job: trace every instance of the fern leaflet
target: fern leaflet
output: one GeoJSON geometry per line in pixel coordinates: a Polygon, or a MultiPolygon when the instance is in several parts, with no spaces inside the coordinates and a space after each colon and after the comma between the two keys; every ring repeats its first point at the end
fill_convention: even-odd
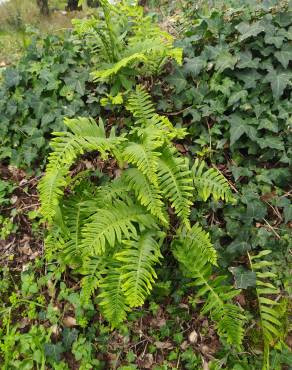
{"type": "Polygon", "coordinates": [[[159,262],[159,258],[161,258],[160,247],[154,238],[153,232],[144,232],[139,237],[134,240],[125,241],[124,244],[126,248],[114,255],[116,256],[113,257],[122,263],[122,285],[126,298],[127,303],[131,307],[136,307],[142,305],[146,297],[150,292],[156,277],[157,277],[154,269],[154,265],[159,262]]]}
{"type": "Polygon", "coordinates": [[[211,193],[216,201],[220,199],[227,201],[231,201],[233,198],[228,182],[224,176],[215,168],[210,168],[206,171],[204,171],[205,165],[205,161],[200,161],[196,159],[192,169],[194,184],[196,191],[203,201],[206,201],[210,197],[211,193]]]}

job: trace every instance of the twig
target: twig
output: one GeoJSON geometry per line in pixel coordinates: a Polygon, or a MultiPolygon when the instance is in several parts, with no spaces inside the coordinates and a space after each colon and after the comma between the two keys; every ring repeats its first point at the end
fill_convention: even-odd
{"type": "Polygon", "coordinates": [[[190,106],[188,107],[176,112],[160,112],[158,113],[162,115],[171,116],[178,115],[187,110],[192,107],[190,106]]]}
{"type": "Polygon", "coordinates": [[[279,239],[280,241],[281,237],[280,236],[270,224],[264,217],[263,221],[264,220],[270,230],[274,233],[278,240],[279,239]]]}
{"type": "Polygon", "coordinates": [[[217,169],[221,174],[222,176],[226,177],[225,178],[229,184],[232,189],[237,193],[239,192],[235,187],[232,182],[228,180],[226,176],[225,176],[224,175],[214,164],[213,167],[217,169]]]}

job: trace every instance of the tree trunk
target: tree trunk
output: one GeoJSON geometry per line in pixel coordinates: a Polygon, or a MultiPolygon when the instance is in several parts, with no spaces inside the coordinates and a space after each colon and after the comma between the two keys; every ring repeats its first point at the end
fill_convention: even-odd
{"type": "Polygon", "coordinates": [[[49,11],[48,0],[37,0],[37,4],[40,10],[41,15],[46,16],[50,15],[49,14],[49,11]]]}
{"type": "Polygon", "coordinates": [[[78,0],[68,0],[66,10],[71,11],[77,10],[81,10],[80,6],[79,8],[78,5],[78,0]]]}

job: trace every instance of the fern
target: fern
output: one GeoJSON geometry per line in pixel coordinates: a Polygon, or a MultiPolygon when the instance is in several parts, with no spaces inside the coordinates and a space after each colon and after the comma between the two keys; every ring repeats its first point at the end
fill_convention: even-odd
{"type": "Polygon", "coordinates": [[[152,232],[144,232],[134,240],[125,241],[124,244],[126,248],[119,252],[113,257],[122,263],[122,285],[126,298],[127,304],[131,307],[136,307],[143,304],[147,295],[150,293],[154,282],[157,277],[154,269],[154,265],[159,262],[159,258],[161,258],[160,247],[156,240],[154,238],[155,234],[152,232]]]}
{"type": "Polygon", "coordinates": [[[217,265],[217,254],[211,242],[209,234],[203,230],[201,226],[197,222],[189,229],[183,227],[178,231],[180,235],[180,240],[182,240],[184,245],[188,245],[189,253],[194,250],[195,252],[200,251],[201,255],[203,255],[206,262],[209,262],[214,265],[217,265]]]}
{"type": "Polygon", "coordinates": [[[190,212],[190,207],[192,204],[192,193],[193,189],[192,184],[191,174],[186,163],[184,158],[180,157],[176,152],[174,148],[165,148],[158,162],[159,170],[158,168],[159,185],[163,192],[165,197],[169,199],[178,216],[188,225],[188,219],[190,212]]]}
{"type": "Polygon", "coordinates": [[[162,195],[160,189],[149,182],[148,178],[142,172],[134,168],[132,168],[125,171],[123,175],[130,188],[134,190],[136,196],[138,201],[147,208],[148,211],[153,215],[159,218],[164,224],[168,223],[167,217],[162,200],[162,195]]]}
{"type": "Polygon", "coordinates": [[[85,258],[81,267],[80,272],[84,276],[81,281],[81,299],[85,304],[89,303],[91,297],[95,291],[101,284],[103,280],[102,273],[104,270],[107,263],[106,258],[97,256],[91,256],[85,258]]]}
{"type": "Polygon", "coordinates": [[[119,201],[116,201],[114,205],[103,209],[99,209],[88,221],[88,222],[82,230],[83,239],[82,246],[85,252],[100,255],[104,253],[107,245],[112,248],[117,244],[122,242],[122,237],[129,239],[132,237],[136,237],[138,231],[135,225],[136,223],[140,228],[144,227],[155,228],[155,220],[153,217],[146,213],[143,207],[133,204],[129,205],[119,201]]]}
{"type": "MultiPolygon", "coordinates": [[[[52,143],[53,151],[49,157],[46,173],[39,185],[40,196],[42,204],[41,211],[50,224],[48,243],[51,258],[55,255],[62,263],[74,268],[78,272],[84,275],[81,282],[82,290],[82,300],[86,303],[97,289],[101,310],[113,326],[117,326],[124,320],[129,309],[141,305],[150,293],[156,278],[155,265],[160,262],[161,257],[160,248],[165,235],[171,231],[170,218],[167,212],[170,204],[177,218],[181,235],[176,241],[182,248],[175,248],[175,256],[190,269],[198,286],[204,286],[198,293],[207,297],[203,312],[210,312],[217,324],[219,333],[226,335],[229,342],[240,345],[242,334],[241,324],[242,318],[238,308],[228,301],[238,292],[221,284],[221,278],[211,279],[211,264],[216,264],[217,256],[208,236],[197,223],[191,229],[189,218],[194,189],[194,179],[187,159],[178,153],[172,141],[176,138],[183,138],[186,134],[186,130],[174,127],[167,118],[156,114],[149,95],[143,88],[137,87],[136,91],[130,94],[127,100],[127,109],[132,114],[134,123],[126,135],[116,136],[114,130],[107,134],[102,121],[97,124],[93,119],[81,118],[65,121],[70,131],[63,133],[56,133],[52,143]],[[70,173],[71,167],[79,156],[94,151],[105,161],[110,156],[120,167],[116,172],[120,177],[107,176],[91,181],[90,173],[85,172],[71,178],[70,173]],[[216,308],[212,305],[216,300],[216,308]]],[[[222,181],[212,177],[212,192],[222,194],[222,181]]],[[[205,180],[202,170],[199,175],[205,180]]],[[[227,198],[226,188],[223,196],[227,198]]]]}
{"type": "Polygon", "coordinates": [[[192,169],[194,184],[196,190],[199,196],[205,201],[212,195],[215,200],[223,199],[221,200],[229,201],[234,200],[227,180],[218,170],[214,168],[210,168],[206,171],[204,171],[205,165],[205,161],[200,161],[196,159],[192,169]]]}
{"type": "Polygon", "coordinates": [[[126,298],[122,288],[123,277],[121,268],[121,264],[117,262],[109,261],[107,265],[106,274],[100,284],[101,291],[98,297],[100,301],[99,305],[106,319],[111,323],[112,327],[117,327],[122,322],[126,319],[126,314],[129,308],[126,302],[126,298]]]}
{"type": "Polygon", "coordinates": [[[101,5],[105,17],[97,19],[93,18],[85,20],[75,20],[73,24],[76,32],[80,35],[84,35],[97,55],[99,69],[92,72],[93,81],[106,81],[113,78],[117,83],[122,82],[122,85],[127,86],[128,82],[129,70],[133,76],[138,74],[135,70],[139,65],[139,75],[146,75],[150,73],[157,73],[162,67],[168,58],[172,58],[181,64],[182,60],[182,50],[173,47],[173,38],[153,23],[150,17],[143,17],[143,8],[136,6],[127,5],[123,2],[119,2],[113,7],[108,1],[102,0],[101,5]],[[130,21],[131,29],[127,31],[127,26],[130,21]],[[141,68],[141,62],[144,64],[141,68]]]}
{"type": "Polygon", "coordinates": [[[136,91],[129,96],[126,108],[132,113],[133,117],[137,119],[136,122],[137,125],[147,126],[155,114],[154,107],[149,95],[139,84],[136,88],[136,91]]]}
{"type": "Polygon", "coordinates": [[[47,220],[52,221],[59,203],[59,199],[62,197],[65,187],[68,183],[67,177],[71,166],[79,155],[84,153],[84,151],[98,150],[103,158],[107,158],[107,153],[116,150],[116,146],[125,140],[123,137],[115,137],[113,132],[107,139],[102,121],[97,125],[92,119],[80,118],[70,120],[66,118],[65,123],[72,132],[53,133],[56,137],[51,141],[51,145],[54,151],[50,154],[45,176],[41,180],[38,186],[40,193],[41,205],[41,211],[47,220]]]}
{"type": "Polygon", "coordinates": [[[274,345],[282,336],[283,329],[281,321],[278,318],[279,314],[276,308],[279,303],[272,299],[271,296],[275,295],[279,295],[280,291],[271,283],[266,279],[275,278],[278,276],[271,272],[269,268],[273,266],[273,262],[262,260],[261,259],[272,252],[269,250],[264,250],[256,255],[248,255],[251,268],[256,274],[257,279],[256,282],[256,291],[258,300],[260,319],[260,324],[263,335],[264,349],[264,359],[263,370],[270,370],[269,359],[269,354],[270,346],[274,345]]]}
{"type": "Polygon", "coordinates": [[[243,336],[243,322],[245,318],[239,307],[231,303],[232,298],[239,294],[239,291],[234,289],[230,286],[222,284],[226,277],[220,275],[212,280],[212,266],[209,260],[214,260],[214,252],[210,247],[210,243],[208,235],[195,225],[185,239],[184,234],[178,236],[173,245],[173,252],[178,261],[185,267],[187,276],[195,279],[193,285],[198,287],[197,297],[205,297],[205,303],[202,309],[203,314],[209,313],[211,317],[216,323],[217,329],[220,337],[226,337],[228,343],[235,345],[238,349],[241,347],[243,336]],[[195,238],[200,233],[200,239],[195,238]]]}

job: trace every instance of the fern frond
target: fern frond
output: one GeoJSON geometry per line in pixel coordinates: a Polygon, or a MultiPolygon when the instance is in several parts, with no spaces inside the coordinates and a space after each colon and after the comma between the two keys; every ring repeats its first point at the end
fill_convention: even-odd
{"type": "Polygon", "coordinates": [[[95,150],[99,151],[102,157],[106,158],[108,152],[115,152],[117,148],[125,139],[122,137],[115,137],[114,133],[111,133],[110,137],[106,137],[105,130],[102,121],[97,125],[94,120],[86,118],[79,118],[77,119],[65,119],[65,123],[72,132],[63,132],[53,133],[56,137],[51,141],[51,145],[54,151],[49,155],[49,159],[45,175],[41,180],[38,186],[41,202],[41,212],[48,221],[51,221],[56,213],[56,208],[67,184],[66,176],[68,176],[70,168],[78,156],[86,151],[91,151],[95,150]]]}
{"type": "Polygon", "coordinates": [[[115,247],[116,243],[121,243],[123,237],[127,239],[137,236],[137,226],[148,228],[155,228],[155,219],[149,214],[145,212],[145,208],[134,204],[127,204],[117,200],[114,204],[103,209],[99,209],[97,213],[92,216],[82,230],[82,234],[83,238],[82,243],[82,251],[87,254],[100,255],[104,253],[107,245],[112,248],[115,247]]]}
{"type": "Polygon", "coordinates": [[[215,322],[219,335],[226,338],[229,343],[234,345],[240,349],[242,342],[244,333],[243,328],[244,317],[239,307],[231,303],[232,298],[239,294],[239,291],[230,286],[223,284],[225,277],[221,275],[212,280],[212,267],[206,256],[208,254],[207,250],[202,251],[198,246],[197,243],[189,244],[188,239],[179,236],[174,242],[173,247],[173,252],[178,261],[183,265],[187,272],[187,276],[194,278],[195,280],[193,284],[199,288],[196,296],[205,298],[205,303],[202,309],[203,314],[208,313],[215,322]]]}
{"type": "Polygon", "coordinates": [[[136,53],[122,59],[116,63],[111,64],[107,65],[107,68],[100,70],[95,71],[91,73],[92,77],[93,77],[93,81],[97,82],[98,81],[105,81],[110,77],[116,74],[123,68],[134,62],[138,61],[139,62],[143,61],[147,61],[147,57],[144,54],[140,53],[136,53]]]}
{"type": "Polygon", "coordinates": [[[201,226],[197,222],[190,229],[183,227],[179,230],[180,237],[179,240],[181,240],[184,245],[188,247],[190,253],[194,250],[194,256],[192,259],[193,261],[196,257],[199,250],[200,255],[204,257],[204,259],[214,265],[217,265],[217,255],[216,251],[211,242],[209,233],[203,230],[201,226]]]}
{"type": "Polygon", "coordinates": [[[161,156],[158,160],[158,172],[159,186],[167,199],[169,199],[177,215],[182,219],[185,224],[189,223],[188,219],[190,212],[190,208],[192,204],[192,194],[193,190],[191,173],[185,159],[179,155],[174,148],[165,148],[163,151],[161,156]]]}
{"type": "Polygon", "coordinates": [[[205,201],[209,198],[211,193],[215,200],[221,199],[228,202],[233,200],[232,192],[231,192],[229,184],[225,177],[215,168],[210,168],[205,172],[205,162],[196,159],[192,169],[194,184],[196,190],[199,196],[205,201]]]}
{"type": "Polygon", "coordinates": [[[146,207],[149,212],[153,215],[159,218],[163,223],[167,225],[168,223],[167,215],[164,209],[164,205],[162,201],[162,195],[159,189],[149,182],[148,178],[139,170],[135,168],[131,168],[124,171],[123,177],[128,184],[131,189],[134,190],[136,197],[141,204],[146,207]]]}
{"type": "Polygon", "coordinates": [[[130,240],[123,242],[126,248],[114,255],[116,256],[113,257],[122,263],[122,286],[126,299],[127,304],[131,307],[136,307],[140,306],[144,303],[146,296],[150,294],[151,289],[157,275],[154,269],[154,265],[157,264],[162,256],[160,252],[160,247],[156,240],[154,239],[155,235],[153,232],[144,232],[134,240],[130,240]]]}
{"type": "Polygon", "coordinates": [[[99,305],[105,317],[110,323],[112,327],[118,327],[126,318],[126,314],[129,309],[126,302],[126,298],[122,288],[123,277],[122,275],[121,264],[117,262],[111,262],[107,264],[106,276],[103,279],[100,285],[101,292],[98,296],[100,300],[99,305]]]}
{"type": "Polygon", "coordinates": [[[264,250],[256,255],[252,255],[248,254],[251,268],[256,274],[257,279],[256,282],[256,291],[258,300],[261,330],[263,334],[264,348],[264,365],[263,370],[269,369],[269,350],[271,346],[275,345],[277,341],[281,338],[283,331],[283,326],[279,319],[279,313],[276,308],[280,304],[271,298],[272,296],[279,295],[281,291],[266,279],[277,278],[277,275],[271,272],[270,269],[274,264],[272,262],[261,259],[272,252],[269,250],[264,250]]]}
{"type": "Polygon", "coordinates": [[[142,86],[138,85],[135,92],[131,93],[129,97],[127,102],[126,109],[131,112],[133,116],[137,119],[136,124],[143,126],[147,126],[152,119],[155,113],[154,106],[150,96],[142,86]]]}
{"type": "MultiPolygon", "coordinates": [[[[158,184],[158,178],[157,174],[158,164],[158,159],[160,155],[159,151],[152,150],[152,147],[146,144],[142,143],[130,142],[125,149],[123,153],[124,160],[131,164],[135,165],[149,180],[153,184],[157,186],[158,184]]],[[[155,144],[153,141],[153,147],[155,144]]]]}
{"type": "Polygon", "coordinates": [[[107,260],[104,257],[91,256],[84,259],[82,267],[80,271],[82,275],[86,275],[81,279],[81,300],[86,304],[88,303],[95,290],[99,287],[103,279],[102,274],[104,271],[107,260]]]}
{"type": "Polygon", "coordinates": [[[52,168],[47,171],[45,175],[40,181],[38,185],[38,189],[40,196],[41,206],[40,211],[45,218],[49,221],[53,219],[56,213],[56,206],[58,208],[59,200],[63,194],[63,190],[67,183],[66,177],[68,173],[68,168],[62,168],[64,169],[56,168],[52,168]]]}

